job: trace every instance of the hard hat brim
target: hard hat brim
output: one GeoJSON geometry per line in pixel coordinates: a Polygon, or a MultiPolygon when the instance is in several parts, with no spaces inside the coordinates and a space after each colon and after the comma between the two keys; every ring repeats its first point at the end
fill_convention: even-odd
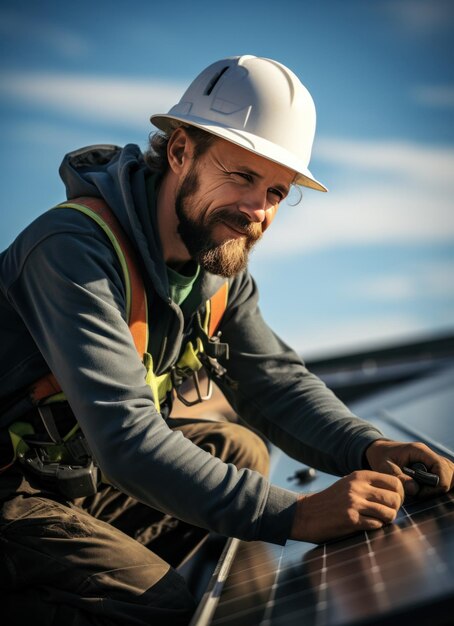
{"type": "Polygon", "coordinates": [[[231,128],[214,123],[205,119],[192,116],[178,116],[166,114],[157,114],[150,117],[151,123],[165,133],[169,134],[177,127],[182,124],[192,125],[238,145],[251,152],[290,169],[295,172],[294,184],[311,188],[318,191],[325,192],[329,190],[314,177],[307,167],[303,167],[300,161],[291,152],[272,142],[248,132],[231,128]]]}

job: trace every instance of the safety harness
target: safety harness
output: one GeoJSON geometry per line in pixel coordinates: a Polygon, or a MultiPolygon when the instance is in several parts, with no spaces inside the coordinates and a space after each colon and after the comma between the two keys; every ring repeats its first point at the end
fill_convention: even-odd
{"type": "MultiPolygon", "coordinates": [[[[188,341],[180,358],[170,370],[158,376],[154,373],[152,355],[147,351],[149,338],[147,297],[135,251],[110,207],[100,198],[82,197],[58,205],[53,208],[69,208],[79,211],[94,220],[102,229],[113,246],[122,268],[126,297],[126,319],[138,354],[146,369],[145,382],[150,386],[156,408],[160,412],[162,404],[172,391],[187,406],[210,398],[212,390],[212,377],[221,378],[226,372],[217,359],[221,356],[228,358],[228,345],[220,342],[220,335],[217,330],[227,306],[228,292],[228,282],[224,282],[218,291],[206,302],[204,320],[197,316],[198,330],[195,342],[188,341]],[[189,400],[179,391],[181,384],[192,378],[195,399],[189,400]],[[198,373],[204,367],[209,373],[206,393],[202,393],[198,373]]],[[[36,408],[49,438],[46,442],[34,440],[34,428],[29,422],[16,421],[8,427],[13,447],[13,460],[0,470],[4,471],[18,459],[36,473],[57,483],[60,490],[69,498],[95,493],[97,484],[97,469],[92,460],[90,451],[77,423],[64,437],[60,436],[53,415],[53,407],[66,400],[56,377],[51,372],[34,383],[29,389],[27,401],[36,408]]]]}

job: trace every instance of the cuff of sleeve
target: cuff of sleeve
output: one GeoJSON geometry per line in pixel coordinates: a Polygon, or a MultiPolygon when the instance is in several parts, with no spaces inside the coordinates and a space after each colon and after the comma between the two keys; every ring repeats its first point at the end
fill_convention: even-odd
{"type": "Polygon", "coordinates": [[[268,496],[267,501],[261,517],[258,534],[254,539],[277,544],[284,545],[290,536],[292,526],[296,510],[296,505],[298,497],[298,493],[272,485],[271,484],[268,496]]]}
{"type": "Polygon", "coordinates": [[[351,451],[350,459],[351,461],[351,471],[354,471],[358,469],[370,469],[369,465],[366,458],[366,450],[372,443],[379,439],[385,439],[386,437],[378,431],[373,431],[362,434],[355,446],[351,451]]]}

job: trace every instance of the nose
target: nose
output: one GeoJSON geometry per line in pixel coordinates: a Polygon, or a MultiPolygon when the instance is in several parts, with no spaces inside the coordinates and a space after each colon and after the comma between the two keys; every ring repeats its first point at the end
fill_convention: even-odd
{"type": "Polygon", "coordinates": [[[241,213],[247,217],[250,222],[263,223],[266,219],[268,209],[272,208],[267,198],[267,193],[258,190],[254,190],[244,195],[242,199],[239,202],[238,207],[241,213]]]}

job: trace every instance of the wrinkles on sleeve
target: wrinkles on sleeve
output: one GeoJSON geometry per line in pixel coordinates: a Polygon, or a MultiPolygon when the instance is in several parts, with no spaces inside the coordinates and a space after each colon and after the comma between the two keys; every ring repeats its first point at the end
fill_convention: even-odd
{"type": "MultiPolygon", "coordinates": [[[[118,261],[108,245],[90,236],[75,236],[68,233],[48,237],[30,253],[20,275],[10,289],[10,297],[51,370],[56,376],[103,472],[116,487],[145,503],[196,525],[244,539],[259,539],[261,518],[266,513],[270,485],[263,476],[250,470],[238,470],[203,451],[179,433],[171,431],[154,405],[150,389],[145,383],[145,370],[138,356],[124,316],[124,290],[118,261]]],[[[279,519],[274,497],[271,518],[279,519]]],[[[282,531],[278,528],[275,533],[282,538],[282,531]]]]}
{"type": "Polygon", "coordinates": [[[232,300],[229,304],[230,314],[223,327],[223,338],[230,346],[230,359],[224,364],[236,385],[221,384],[223,391],[240,416],[252,426],[262,432],[276,445],[297,460],[336,475],[343,475],[362,468],[362,458],[365,448],[374,440],[383,436],[380,431],[370,424],[354,415],[317,376],[308,371],[299,355],[277,336],[268,326],[261,315],[258,303],[258,292],[252,277],[245,275],[236,291],[232,290],[232,300]]]}

